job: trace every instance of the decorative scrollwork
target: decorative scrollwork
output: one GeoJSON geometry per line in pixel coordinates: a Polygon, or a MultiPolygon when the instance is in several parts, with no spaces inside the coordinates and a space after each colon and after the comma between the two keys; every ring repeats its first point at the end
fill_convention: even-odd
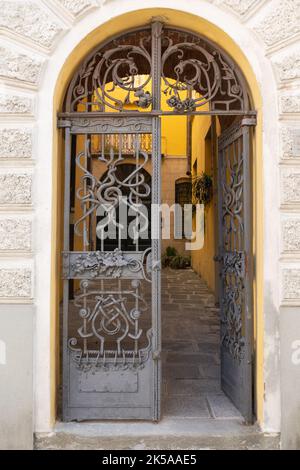
{"type": "Polygon", "coordinates": [[[245,274],[245,256],[244,252],[240,252],[236,251],[237,252],[225,252],[223,256],[223,261],[222,274],[224,277],[228,274],[232,274],[240,278],[243,278],[245,274]]]}
{"type": "MultiPolygon", "coordinates": [[[[139,95],[151,81],[151,68],[150,39],[149,34],[140,32],[122,37],[120,41],[116,39],[97,51],[90,57],[86,61],[82,66],[73,82],[68,98],[70,102],[72,111],[77,111],[79,105],[86,110],[90,106],[92,111],[103,111],[111,109],[122,111],[127,104],[133,103],[133,97],[139,95]],[[121,99],[122,93],[115,93],[116,89],[123,91],[124,97],[121,99]],[[123,43],[127,39],[129,43],[123,43]]],[[[146,99],[140,99],[137,104],[142,107],[148,107],[151,103],[148,96],[146,99]]]]}
{"type": "Polygon", "coordinates": [[[180,99],[179,95],[174,94],[167,100],[167,104],[176,111],[178,112],[187,111],[194,111],[196,107],[196,101],[192,99],[187,99],[189,98],[182,100],[180,99]]]}
{"type": "Polygon", "coordinates": [[[138,101],[135,101],[135,103],[138,107],[143,108],[147,108],[151,105],[152,101],[152,98],[150,92],[146,91],[146,92],[142,89],[140,89],[135,92],[134,96],[138,98],[138,101]]]}
{"type": "Polygon", "coordinates": [[[241,154],[237,163],[228,158],[224,169],[222,182],[223,196],[223,203],[222,207],[223,211],[223,216],[224,238],[225,246],[230,247],[232,236],[236,236],[238,245],[240,243],[244,229],[242,212],[243,208],[243,157],[241,154]]]}
{"type": "Polygon", "coordinates": [[[246,101],[245,90],[241,84],[235,68],[225,57],[220,50],[214,49],[213,45],[199,38],[171,30],[166,30],[163,35],[162,78],[165,85],[164,93],[168,96],[167,104],[177,112],[193,111],[209,103],[213,110],[243,109],[246,101]]]}
{"type": "Polygon", "coordinates": [[[126,117],[118,115],[114,118],[105,116],[100,119],[96,119],[93,115],[89,115],[89,117],[78,119],[77,117],[72,123],[72,131],[76,133],[87,133],[91,134],[95,133],[108,134],[112,134],[115,132],[127,132],[131,134],[138,133],[152,133],[152,119],[146,116],[132,117],[126,117]]]}
{"type": "Polygon", "coordinates": [[[141,268],[141,263],[137,259],[124,257],[123,252],[117,248],[112,252],[105,253],[97,251],[88,253],[88,255],[79,255],[72,267],[74,274],[82,274],[88,272],[91,277],[97,277],[105,275],[114,278],[120,278],[123,269],[126,268],[133,272],[138,272],[141,268]]]}
{"type": "Polygon", "coordinates": [[[246,258],[244,248],[244,175],[243,169],[244,159],[241,128],[233,125],[219,141],[219,146],[221,158],[220,164],[221,168],[220,174],[222,187],[222,211],[221,215],[222,223],[223,252],[221,258],[221,272],[223,288],[223,296],[221,314],[222,345],[226,347],[233,358],[239,362],[243,359],[245,342],[242,327],[245,304],[245,284],[246,258]]]}
{"type": "Polygon", "coordinates": [[[153,270],[151,252],[151,247],[142,251],[135,251],[123,252],[117,248],[113,251],[102,252],[98,251],[74,252],[64,252],[63,257],[63,279],[70,279],[137,279],[151,282],[151,275],[153,270]]]}
{"type": "Polygon", "coordinates": [[[141,109],[149,109],[152,103],[159,102],[161,90],[168,96],[167,105],[176,112],[187,112],[194,111],[207,104],[214,110],[228,111],[247,110],[249,106],[246,84],[242,75],[226,54],[218,47],[205,38],[183,31],[173,29],[159,23],[159,28],[152,27],[152,40],[157,34],[161,45],[161,55],[157,54],[160,48],[151,50],[151,30],[147,28],[120,36],[100,47],[87,58],[71,82],[66,101],[66,111],[106,112],[110,110],[125,111],[129,105],[134,105],[141,109]],[[159,84],[153,92],[155,96],[151,96],[150,89],[153,82],[159,84]],[[162,86],[158,78],[162,79],[162,86]]]}
{"type": "MultiPolygon", "coordinates": [[[[122,154],[114,155],[114,149],[110,148],[109,155],[99,153],[98,160],[104,162],[108,170],[104,177],[99,179],[87,169],[85,162],[87,158],[91,158],[90,143],[88,139],[85,150],[79,153],[76,158],[76,164],[83,173],[81,177],[80,184],[76,192],[76,197],[80,202],[82,209],[82,215],[75,221],[74,228],[75,234],[83,237],[86,247],[88,244],[87,226],[86,222],[92,213],[96,211],[99,206],[105,207],[111,210],[117,207],[122,199],[125,191],[128,192],[127,203],[131,208],[136,208],[136,200],[142,201],[150,195],[151,188],[146,182],[143,170],[149,158],[148,153],[140,149],[138,139],[135,143],[135,154],[138,155],[138,161],[133,170],[124,180],[120,180],[117,175],[117,167],[124,159],[122,154]]],[[[101,226],[101,230],[104,230],[105,226],[101,226]]],[[[110,223],[109,217],[106,223],[110,223]]],[[[143,218],[142,212],[140,217],[143,218]]]]}
{"type": "Polygon", "coordinates": [[[244,346],[245,344],[242,332],[242,316],[243,294],[243,287],[237,283],[235,286],[226,286],[222,302],[221,329],[222,334],[221,339],[222,344],[226,347],[234,359],[240,362],[242,360],[244,353],[244,346]]]}
{"type": "Polygon", "coordinates": [[[72,353],[72,359],[80,370],[87,371],[93,368],[108,370],[130,369],[134,370],[143,368],[145,363],[148,359],[151,348],[151,339],[152,333],[151,329],[145,330],[140,327],[141,317],[147,313],[148,307],[140,292],[140,281],[132,280],[130,289],[116,291],[93,289],[89,281],[81,281],[80,293],[75,296],[74,304],[82,321],[81,326],[77,329],[78,337],[69,338],[68,345],[69,349],[72,353]]]}

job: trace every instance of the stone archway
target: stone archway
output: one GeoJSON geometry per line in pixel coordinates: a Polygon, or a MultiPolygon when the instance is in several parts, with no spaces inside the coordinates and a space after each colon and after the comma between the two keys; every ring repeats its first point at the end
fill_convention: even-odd
{"type": "MultiPolygon", "coordinates": [[[[51,254],[51,237],[55,240],[58,233],[55,215],[51,223],[49,208],[55,212],[59,201],[51,198],[57,187],[57,165],[51,167],[57,148],[51,145],[54,128],[53,115],[57,111],[67,79],[76,63],[95,43],[95,37],[119,29],[123,14],[130,25],[159,14],[176,23],[176,14],[185,25],[200,31],[202,27],[208,35],[229,46],[249,78],[259,111],[259,127],[264,121],[264,133],[257,136],[258,160],[255,170],[257,193],[256,203],[258,210],[256,221],[259,242],[256,248],[258,267],[256,308],[264,338],[261,331],[257,339],[260,352],[261,373],[257,379],[257,385],[264,397],[259,406],[260,421],[266,430],[280,430],[279,343],[279,312],[283,319],[283,351],[288,359],[292,336],[286,320],[296,321],[294,312],[299,305],[299,257],[296,236],[292,242],[289,235],[299,224],[298,158],[297,133],[299,126],[299,96],[294,86],[299,76],[296,61],[300,54],[295,47],[298,35],[296,10],[298,2],[260,2],[194,1],[184,6],[178,1],[147,1],[137,15],[135,2],[125,1],[120,7],[116,1],[104,2],[100,5],[93,2],[78,2],[74,4],[58,0],[52,0],[47,8],[43,4],[33,10],[28,2],[10,2],[10,7],[5,10],[2,33],[6,38],[2,52],[7,65],[1,73],[5,87],[1,92],[1,109],[6,123],[1,126],[2,152],[4,165],[1,174],[5,189],[1,202],[2,208],[10,214],[3,217],[4,232],[2,282],[2,303],[12,302],[36,304],[35,411],[35,431],[48,431],[53,424],[55,403],[53,388],[55,381],[55,354],[55,288],[50,292],[50,280],[55,285],[57,264],[51,254]],[[14,232],[23,234],[22,241],[10,234],[11,222],[15,228],[14,232]],[[281,247],[279,243],[279,232],[274,226],[281,227],[281,247]],[[45,182],[44,174],[53,175],[45,182]],[[101,10],[101,26],[99,30],[99,14],[101,10]],[[264,203],[260,201],[264,187],[264,203]],[[24,289],[18,289],[20,279],[24,289]],[[33,232],[36,242],[31,243],[33,232]],[[48,269],[52,259],[52,272],[48,269]],[[263,99],[260,103],[259,88],[263,99]],[[22,71],[16,65],[23,64],[22,71]],[[35,29],[34,24],[43,25],[35,29]],[[62,18],[58,19],[57,10],[62,18]],[[264,167],[262,172],[262,155],[264,167]]],[[[288,403],[292,410],[298,407],[289,397],[288,403]]]]}

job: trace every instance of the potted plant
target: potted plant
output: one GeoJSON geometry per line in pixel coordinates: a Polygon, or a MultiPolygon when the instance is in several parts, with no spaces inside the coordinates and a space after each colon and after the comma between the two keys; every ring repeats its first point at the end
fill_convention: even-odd
{"type": "Polygon", "coordinates": [[[211,176],[204,172],[199,176],[194,177],[192,183],[192,188],[193,200],[194,204],[201,204],[205,205],[209,204],[212,198],[213,181],[211,176]]]}

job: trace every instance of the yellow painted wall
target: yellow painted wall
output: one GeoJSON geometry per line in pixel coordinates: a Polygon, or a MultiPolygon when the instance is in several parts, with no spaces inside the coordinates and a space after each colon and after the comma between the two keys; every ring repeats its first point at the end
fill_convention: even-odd
{"type": "Polygon", "coordinates": [[[264,359],[263,352],[264,324],[263,317],[263,200],[262,115],[262,102],[259,88],[254,73],[246,57],[232,39],[219,28],[200,17],[170,9],[157,8],[155,9],[140,9],[113,19],[88,34],[85,39],[78,44],[68,58],[58,78],[54,98],[53,127],[54,131],[53,176],[53,212],[52,235],[53,240],[52,255],[51,330],[51,407],[53,424],[56,418],[57,376],[59,358],[57,353],[59,341],[57,330],[59,310],[61,230],[60,232],[61,208],[60,194],[61,190],[59,159],[61,152],[61,142],[59,138],[62,132],[57,130],[56,123],[56,112],[61,111],[65,91],[72,76],[76,69],[87,54],[103,41],[115,34],[148,23],[155,17],[161,17],[165,23],[184,28],[205,36],[227,51],[239,66],[247,80],[252,95],[253,105],[258,113],[254,150],[253,176],[254,184],[253,207],[254,207],[253,218],[254,235],[253,240],[253,252],[256,262],[256,270],[254,284],[254,299],[256,334],[255,344],[256,364],[255,379],[258,421],[263,422],[264,385],[263,368],[264,359]]]}
{"type": "MultiPolygon", "coordinates": [[[[213,258],[215,254],[216,232],[217,228],[215,222],[215,210],[217,181],[213,179],[214,196],[211,202],[205,206],[204,223],[204,245],[202,249],[191,251],[192,265],[193,269],[202,276],[211,290],[215,293],[215,271],[216,267],[213,258]]],[[[210,116],[194,116],[192,123],[192,175],[193,179],[204,172],[214,178],[214,157],[210,140],[207,138],[210,136],[211,120],[210,116]]]]}
{"type": "Polygon", "coordinates": [[[204,245],[202,249],[192,251],[191,256],[193,269],[201,275],[215,295],[216,299],[218,298],[218,290],[217,267],[213,257],[217,254],[218,234],[218,226],[217,219],[218,203],[217,158],[216,152],[217,146],[216,140],[221,131],[218,119],[215,119],[215,126],[213,126],[213,119],[209,116],[194,116],[192,122],[192,178],[199,177],[204,172],[212,177],[213,183],[211,202],[205,206],[204,237],[204,245]],[[215,131],[211,130],[215,127],[215,131]]]}

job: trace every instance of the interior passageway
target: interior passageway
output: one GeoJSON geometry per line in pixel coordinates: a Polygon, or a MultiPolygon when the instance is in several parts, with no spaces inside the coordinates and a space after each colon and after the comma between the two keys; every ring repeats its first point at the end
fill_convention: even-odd
{"type": "Polygon", "coordinates": [[[182,418],[210,418],[214,419],[241,418],[239,413],[221,389],[220,384],[220,361],[219,357],[220,343],[220,327],[219,310],[215,306],[214,297],[203,279],[191,269],[175,270],[167,268],[162,270],[162,326],[163,368],[163,416],[182,418]]]}

